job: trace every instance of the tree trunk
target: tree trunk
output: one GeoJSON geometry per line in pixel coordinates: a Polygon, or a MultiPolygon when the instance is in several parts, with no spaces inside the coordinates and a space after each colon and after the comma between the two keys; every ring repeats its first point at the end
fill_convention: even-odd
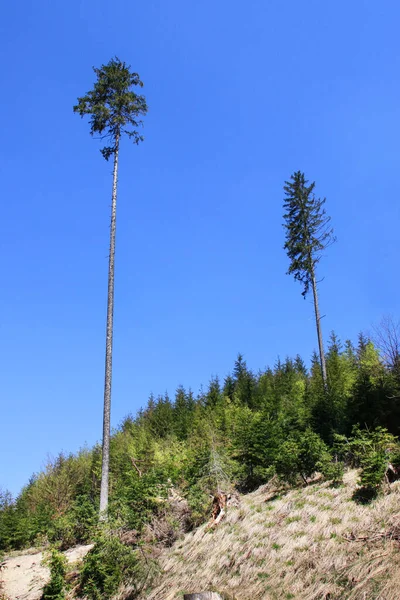
{"type": "Polygon", "coordinates": [[[321,321],[319,307],[317,286],[314,268],[312,268],[311,273],[312,285],[314,301],[314,305],[316,325],[317,331],[319,350],[321,370],[324,388],[326,392],[328,388],[326,365],[322,334],[321,321]]]}
{"type": "Polygon", "coordinates": [[[184,594],[184,600],[222,600],[222,598],[218,593],[214,592],[204,592],[202,593],[184,594]]]}
{"type": "Polygon", "coordinates": [[[105,377],[104,392],[103,427],[102,456],[102,470],[100,496],[100,511],[99,515],[100,521],[107,521],[109,481],[109,464],[110,430],[111,394],[112,372],[113,327],[114,295],[114,270],[116,223],[117,183],[118,175],[119,131],[116,136],[115,143],[112,192],[112,203],[111,214],[108,282],[107,316],[106,331],[105,377]]]}

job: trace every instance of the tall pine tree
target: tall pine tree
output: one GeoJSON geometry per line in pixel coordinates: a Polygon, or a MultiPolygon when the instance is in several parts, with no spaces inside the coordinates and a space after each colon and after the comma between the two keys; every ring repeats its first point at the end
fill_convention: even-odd
{"type": "Polygon", "coordinates": [[[121,137],[125,135],[137,144],[144,138],[137,132],[141,124],[140,117],[148,112],[145,97],[133,91],[136,86],[144,86],[137,73],[132,73],[129,66],[115,57],[107,64],[93,69],[97,77],[93,89],[84,96],[78,98],[78,102],[72,109],[82,117],[90,116],[90,133],[108,141],[108,144],[101,149],[102,156],[108,161],[113,155],[114,160],[113,171],[109,261],[106,336],[105,374],[103,420],[102,469],[100,500],[100,518],[104,520],[107,518],[109,483],[110,424],[112,366],[113,326],[114,298],[114,263],[115,251],[118,162],[121,137]]]}
{"type": "Polygon", "coordinates": [[[295,279],[299,281],[303,287],[302,296],[306,297],[311,288],[313,293],[314,307],[318,341],[321,370],[325,390],[328,386],[326,365],[321,325],[316,274],[316,268],[321,258],[321,252],[334,241],[333,230],[330,226],[330,217],[325,213],[324,205],[326,200],[318,198],[314,195],[315,182],[310,184],[303,173],[298,171],[291,175],[290,181],[285,182],[284,189],[286,197],[284,201],[284,226],[286,230],[286,241],[284,247],[290,260],[288,274],[293,274],[295,279]]]}

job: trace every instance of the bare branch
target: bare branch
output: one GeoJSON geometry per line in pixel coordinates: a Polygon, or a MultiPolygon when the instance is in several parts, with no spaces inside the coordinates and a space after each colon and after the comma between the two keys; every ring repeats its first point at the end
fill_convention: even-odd
{"type": "Polygon", "coordinates": [[[133,466],[136,470],[138,473],[139,477],[142,477],[142,472],[139,468],[134,458],[132,457],[131,456],[131,461],[133,466]]]}
{"type": "Polygon", "coordinates": [[[389,368],[398,368],[400,361],[400,321],[394,319],[392,315],[385,315],[378,325],[373,326],[374,335],[373,336],[373,341],[380,352],[383,360],[389,368]]]}

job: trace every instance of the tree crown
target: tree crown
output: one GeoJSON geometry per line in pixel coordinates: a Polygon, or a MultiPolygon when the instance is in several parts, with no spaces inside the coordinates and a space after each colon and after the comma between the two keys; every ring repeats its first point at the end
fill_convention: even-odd
{"type": "Polygon", "coordinates": [[[99,134],[100,138],[110,140],[111,144],[102,148],[101,152],[107,161],[115,153],[121,134],[125,133],[136,145],[144,138],[139,134],[138,130],[142,123],[139,117],[147,113],[147,104],[144,96],[137,93],[131,89],[135,86],[144,87],[138,74],[131,72],[131,68],[115,56],[107,64],[97,68],[93,67],[97,79],[92,90],[84,96],[77,98],[78,102],[72,109],[81,116],[90,115],[90,135],[99,134]]]}
{"type": "Polygon", "coordinates": [[[333,230],[330,226],[330,218],[326,213],[324,206],[326,199],[317,198],[314,193],[315,182],[310,183],[305,178],[304,173],[297,171],[291,177],[290,181],[285,182],[284,189],[286,196],[284,200],[284,226],[286,230],[286,241],[284,247],[291,262],[289,267],[288,274],[293,274],[295,279],[303,283],[303,290],[302,295],[305,297],[309,291],[315,268],[321,257],[321,251],[335,241],[333,230]]]}

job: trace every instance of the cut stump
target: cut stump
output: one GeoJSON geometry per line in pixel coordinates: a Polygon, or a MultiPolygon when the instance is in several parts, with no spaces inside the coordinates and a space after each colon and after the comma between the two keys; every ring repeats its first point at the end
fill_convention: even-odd
{"type": "Polygon", "coordinates": [[[219,593],[213,592],[201,592],[203,593],[184,594],[184,600],[222,600],[222,598],[219,593]]]}

